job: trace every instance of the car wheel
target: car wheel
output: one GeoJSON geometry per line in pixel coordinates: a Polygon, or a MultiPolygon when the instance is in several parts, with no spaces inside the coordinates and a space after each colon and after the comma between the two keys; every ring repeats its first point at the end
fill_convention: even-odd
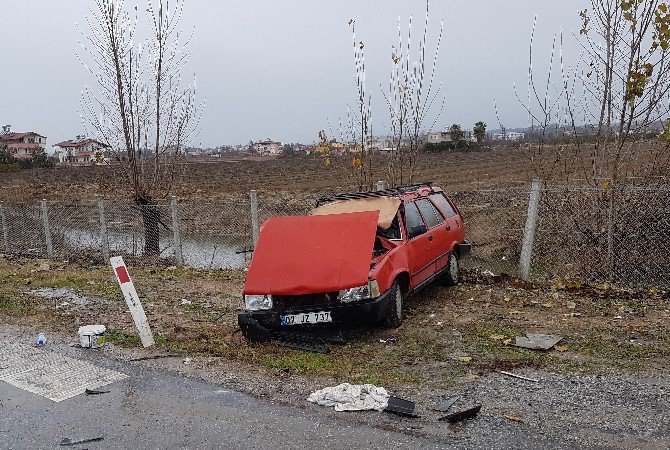
{"type": "Polygon", "coordinates": [[[384,325],[389,328],[396,328],[402,325],[404,313],[404,296],[402,290],[396,281],[394,283],[391,290],[390,302],[388,306],[385,318],[383,322],[384,325]]]}
{"type": "Polygon", "coordinates": [[[447,270],[444,272],[443,279],[445,285],[450,286],[454,286],[460,283],[460,263],[458,255],[455,251],[450,252],[449,260],[447,266],[447,270]]]}

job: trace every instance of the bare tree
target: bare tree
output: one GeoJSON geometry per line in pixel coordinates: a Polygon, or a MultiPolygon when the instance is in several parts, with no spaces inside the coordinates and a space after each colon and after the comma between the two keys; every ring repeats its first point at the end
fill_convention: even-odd
{"type": "Polygon", "coordinates": [[[427,45],[429,24],[429,0],[427,0],[424,25],[417,49],[418,57],[416,61],[412,61],[412,17],[410,17],[406,41],[404,43],[400,19],[398,19],[398,45],[393,47],[392,58],[392,68],[389,80],[388,93],[381,89],[388,108],[393,152],[389,161],[388,170],[389,182],[396,185],[414,181],[414,175],[419,152],[422,142],[422,133],[432,129],[442,112],[446,99],[441,96],[440,109],[428,130],[424,129],[427,118],[441,92],[442,82],[435,86],[435,77],[443,31],[443,21],[440,22],[440,29],[431,64],[428,57],[427,45]]]}
{"type": "Polygon", "coordinates": [[[118,182],[118,187],[126,189],[141,212],[145,233],[144,255],[158,255],[161,219],[158,202],[170,195],[178,172],[177,165],[185,146],[195,135],[199,119],[199,106],[195,99],[195,81],[185,86],[181,74],[189,59],[187,48],[189,39],[184,39],[178,27],[184,8],[184,0],[148,2],[145,11],[139,12],[148,18],[148,37],[143,43],[138,37],[138,6],[127,11],[123,0],[95,0],[96,6],[87,19],[87,29],[81,31],[85,41],[79,43],[85,52],[79,59],[95,78],[96,86],[92,89],[86,88],[81,103],[81,115],[88,129],[99,140],[110,145],[113,153],[110,163],[110,172],[118,182]]]}

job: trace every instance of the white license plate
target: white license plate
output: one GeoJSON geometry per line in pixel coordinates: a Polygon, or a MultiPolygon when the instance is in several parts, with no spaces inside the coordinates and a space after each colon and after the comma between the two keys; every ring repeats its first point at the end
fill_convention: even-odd
{"type": "Polygon", "coordinates": [[[303,313],[291,315],[281,315],[280,318],[282,326],[289,325],[312,324],[321,323],[332,322],[331,312],[328,311],[324,312],[317,312],[303,313]]]}

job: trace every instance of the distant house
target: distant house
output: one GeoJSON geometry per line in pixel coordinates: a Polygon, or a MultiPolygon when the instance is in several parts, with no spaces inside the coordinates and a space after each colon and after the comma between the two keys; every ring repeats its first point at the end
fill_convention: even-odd
{"type": "Polygon", "coordinates": [[[85,136],[78,136],[73,140],[64,141],[54,145],[60,149],[56,151],[55,156],[57,156],[61,164],[80,165],[103,165],[105,161],[105,152],[110,146],[93,139],[86,138],[85,136]]]}
{"type": "Polygon", "coordinates": [[[2,131],[0,134],[0,145],[6,145],[9,149],[15,159],[29,159],[37,148],[46,148],[47,138],[35,132],[12,132],[10,124],[2,127],[2,131]]]}
{"type": "MultiPolygon", "coordinates": [[[[428,133],[427,138],[427,142],[433,144],[437,144],[447,142],[452,142],[451,133],[447,130],[448,131],[432,132],[428,133]]],[[[473,132],[469,130],[462,129],[462,141],[476,142],[473,132]]]]}
{"type": "Polygon", "coordinates": [[[278,142],[269,139],[267,140],[253,143],[252,150],[259,155],[264,156],[276,156],[282,154],[282,143],[278,142]]]}
{"type": "Polygon", "coordinates": [[[493,139],[496,140],[505,140],[514,141],[523,140],[525,137],[525,133],[515,132],[507,132],[505,133],[498,133],[493,135],[493,139]]]}

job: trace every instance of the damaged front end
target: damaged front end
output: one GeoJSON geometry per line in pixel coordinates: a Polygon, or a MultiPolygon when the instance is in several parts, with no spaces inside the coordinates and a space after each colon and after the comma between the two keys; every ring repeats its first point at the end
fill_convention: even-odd
{"type": "Polygon", "coordinates": [[[271,218],[264,225],[248,273],[244,291],[245,311],[238,316],[238,322],[245,336],[250,340],[269,341],[276,335],[298,329],[348,324],[375,323],[384,317],[389,301],[389,292],[382,293],[376,280],[370,278],[371,265],[386,252],[377,234],[380,211],[361,211],[350,213],[271,218]]]}

